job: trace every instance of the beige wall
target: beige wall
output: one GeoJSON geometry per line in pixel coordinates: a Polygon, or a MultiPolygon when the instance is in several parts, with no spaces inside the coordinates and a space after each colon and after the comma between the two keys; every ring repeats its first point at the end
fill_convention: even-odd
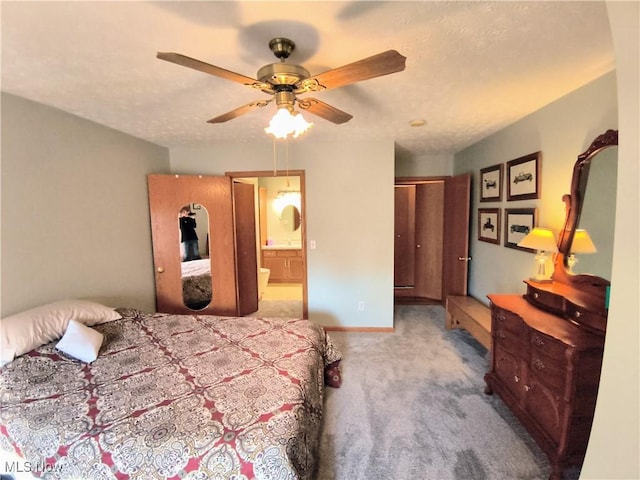
{"type": "Polygon", "coordinates": [[[169,171],[168,150],[52,108],[2,93],[2,186],[1,311],[3,316],[63,298],[93,298],[114,306],[129,306],[152,311],[155,307],[155,300],[146,181],[146,173],[169,171]]]}
{"type": "Polygon", "coordinates": [[[522,280],[535,274],[535,255],[524,251],[507,248],[502,245],[504,226],[504,208],[537,208],[539,226],[551,228],[556,235],[563,228],[565,217],[565,206],[562,200],[564,194],[569,193],[573,167],[578,155],[586,150],[593,140],[608,129],[618,129],[616,82],[615,72],[611,72],[464,150],[455,155],[455,174],[472,172],[473,182],[470,249],[472,259],[469,269],[469,294],[488,304],[486,294],[499,292],[508,293],[524,293],[525,286],[522,280]],[[542,161],[541,188],[541,198],[536,200],[506,201],[506,182],[503,182],[503,202],[479,202],[479,169],[508,161],[537,151],[541,152],[542,161]],[[479,208],[500,208],[502,221],[501,245],[478,241],[477,210],[479,208]]]}
{"type": "Polygon", "coordinates": [[[640,94],[640,2],[607,2],[616,56],[620,141],[618,167],[617,202],[611,299],[603,368],[595,418],[581,479],[640,479],[640,357],[639,353],[640,335],[640,303],[638,293],[640,289],[640,197],[638,186],[640,179],[640,94]]]}
{"type": "MultiPolygon", "coordinates": [[[[325,326],[362,327],[391,327],[393,323],[393,218],[394,152],[393,142],[383,140],[359,144],[314,142],[311,130],[308,137],[289,143],[289,170],[305,170],[306,212],[307,240],[315,240],[316,250],[308,249],[308,296],[309,318],[325,326]],[[357,305],[361,301],[365,303],[365,311],[360,311],[357,305]]],[[[206,148],[171,148],[171,168],[174,173],[187,174],[223,175],[226,171],[273,171],[273,144],[265,135],[264,141],[250,144],[230,144],[206,148]]],[[[284,169],[283,156],[278,155],[278,168],[284,169]]]]}

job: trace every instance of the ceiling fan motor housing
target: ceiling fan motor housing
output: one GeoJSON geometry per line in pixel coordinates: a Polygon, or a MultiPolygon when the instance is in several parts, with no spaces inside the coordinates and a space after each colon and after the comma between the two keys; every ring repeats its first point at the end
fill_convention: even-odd
{"type": "Polygon", "coordinates": [[[304,68],[297,65],[282,63],[276,63],[263,66],[258,70],[257,77],[259,81],[270,84],[275,87],[279,85],[295,85],[300,81],[309,77],[310,73],[304,68]]]}

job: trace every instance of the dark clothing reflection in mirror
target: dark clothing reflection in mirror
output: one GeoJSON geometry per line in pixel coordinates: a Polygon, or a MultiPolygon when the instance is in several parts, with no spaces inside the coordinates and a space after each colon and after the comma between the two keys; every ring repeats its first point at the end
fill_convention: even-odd
{"type": "Polygon", "coordinates": [[[191,212],[189,207],[185,206],[180,210],[179,223],[181,234],[181,241],[183,248],[183,261],[189,261],[201,259],[199,252],[198,239],[196,228],[197,224],[195,218],[195,212],[191,212]]]}

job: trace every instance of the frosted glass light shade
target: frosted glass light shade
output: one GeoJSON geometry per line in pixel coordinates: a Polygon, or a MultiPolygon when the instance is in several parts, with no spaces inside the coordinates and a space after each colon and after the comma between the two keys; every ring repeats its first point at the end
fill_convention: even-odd
{"type": "Polygon", "coordinates": [[[277,138],[284,139],[291,133],[295,139],[301,134],[307,131],[313,124],[306,121],[299,112],[291,112],[288,108],[284,107],[278,109],[276,113],[272,118],[267,128],[265,128],[265,132],[272,135],[277,138]]]}

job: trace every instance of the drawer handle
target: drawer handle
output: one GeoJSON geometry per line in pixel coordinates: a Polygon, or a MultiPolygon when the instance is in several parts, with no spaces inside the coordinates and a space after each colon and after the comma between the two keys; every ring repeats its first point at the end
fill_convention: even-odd
{"type": "Polygon", "coordinates": [[[531,388],[529,385],[525,385],[524,388],[525,391],[528,392],[532,389],[531,388]]]}
{"type": "Polygon", "coordinates": [[[498,330],[496,334],[496,335],[498,338],[503,340],[506,339],[506,336],[503,331],[499,330],[498,330]]]}
{"type": "Polygon", "coordinates": [[[574,314],[574,315],[576,318],[580,318],[582,314],[581,313],[580,311],[576,311],[574,314]]]}
{"type": "Polygon", "coordinates": [[[514,376],[514,381],[517,383],[519,383],[520,379],[521,378],[517,375],[514,376]]]}
{"type": "Polygon", "coordinates": [[[536,358],[536,359],[533,360],[533,365],[537,370],[542,371],[546,368],[544,363],[540,360],[536,358]]]}
{"type": "Polygon", "coordinates": [[[538,294],[540,293],[535,292],[533,295],[534,298],[537,299],[538,299],[540,295],[538,294]]]}
{"type": "Polygon", "coordinates": [[[500,313],[497,316],[498,320],[502,321],[506,320],[506,316],[504,314],[500,313]]]}

